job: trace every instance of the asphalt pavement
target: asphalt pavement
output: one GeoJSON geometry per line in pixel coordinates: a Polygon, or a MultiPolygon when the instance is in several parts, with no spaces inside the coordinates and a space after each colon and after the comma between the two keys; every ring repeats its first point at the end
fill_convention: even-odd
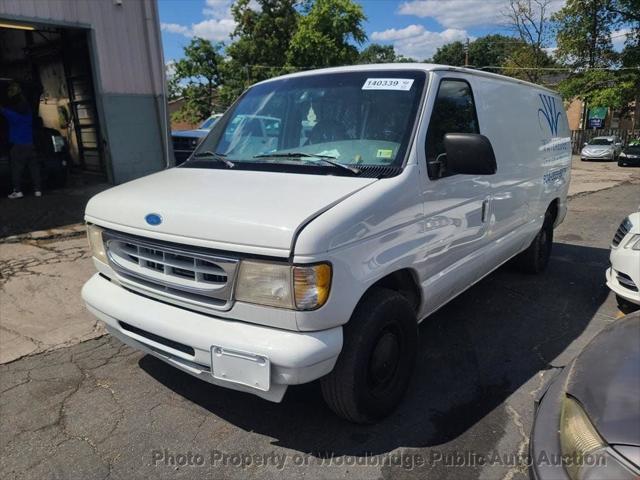
{"type": "Polygon", "coordinates": [[[156,359],[137,352],[106,336],[41,354],[24,357],[0,366],[0,478],[121,479],[156,478],[285,478],[520,479],[528,478],[526,465],[519,459],[526,454],[534,409],[534,398],[547,383],[594,335],[621,315],[604,281],[611,239],[622,218],[640,206],[640,190],[637,184],[625,184],[571,198],[567,219],[556,231],[551,263],[545,273],[536,277],[520,274],[505,265],[426,320],[420,327],[420,352],[415,376],[401,407],[389,418],[374,426],[355,426],[337,418],[324,406],[317,384],[290,388],[282,404],[273,404],[250,395],[219,388],[190,377],[156,359]]]}

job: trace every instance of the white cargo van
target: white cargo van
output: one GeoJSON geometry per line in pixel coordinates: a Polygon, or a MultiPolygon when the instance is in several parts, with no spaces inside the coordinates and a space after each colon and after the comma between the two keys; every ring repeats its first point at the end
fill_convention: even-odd
{"type": "Polygon", "coordinates": [[[371,422],[390,413],[404,394],[414,366],[419,322],[512,257],[526,272],[542,272],[550,256],[553,230],[565,217],[571,155],[568,125],[560,96],[541,87],[490,73],[428,64],[393,64],[335,68],[293,74],[265,81],[248,89],[218,122],[185,164],[111,189],[90,199],[85,212],[97,274],[85,284],[82,295],[90,311],[105,323],[108,331],[119,339],[207,382],[280,401],[288,386],[320,379],[325,402],[339,415],[355,422],[371,422]]]}

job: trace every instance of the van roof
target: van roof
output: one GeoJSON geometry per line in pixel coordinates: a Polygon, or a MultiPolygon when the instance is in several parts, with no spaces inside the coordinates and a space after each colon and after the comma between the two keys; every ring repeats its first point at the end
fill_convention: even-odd
{"type": "Polygon", "coordinates": [[[385,63],[381,64],[370,64],[336,67],[308,70],[284,75],[265,80],[258,83],[265,83],[279,79],[286,78],[300,77],[317,74],[326,74],[355,71],[362,72],[369,71],[373,72],[383,70],[395,70],[399,71],[408,70],[418,70],[427,72],[436,71],[451,71],[509,82],[520,84],[544,90],[556,94],[557,92],[546,87],[529,82],[502,75],[469,68],[427,63],[385,63]]]}

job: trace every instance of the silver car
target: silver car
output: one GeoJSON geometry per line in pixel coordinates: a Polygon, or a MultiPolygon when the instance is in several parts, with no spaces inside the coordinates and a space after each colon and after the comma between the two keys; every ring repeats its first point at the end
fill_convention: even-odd
{"type": "Polygon", "coordinates": [[[583,148],[580,155],[582,160],[606,160],[613,161],[617,159],[621,152],[623,147],[623,143],[621,138],[616,136],[601,136],[599,137],[595,137],[588,142],[584,144],[583,148]]]}

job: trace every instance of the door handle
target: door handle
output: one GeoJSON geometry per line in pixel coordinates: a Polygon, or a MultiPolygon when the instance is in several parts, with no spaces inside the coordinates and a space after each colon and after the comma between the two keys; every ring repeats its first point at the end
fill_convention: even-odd
{"type": "Polygon", "coordinates": [[[488,215],[489,205],[489,199],[485,199],[482,204],[482,222],[485,223],[486,223],[488,215]]]}

